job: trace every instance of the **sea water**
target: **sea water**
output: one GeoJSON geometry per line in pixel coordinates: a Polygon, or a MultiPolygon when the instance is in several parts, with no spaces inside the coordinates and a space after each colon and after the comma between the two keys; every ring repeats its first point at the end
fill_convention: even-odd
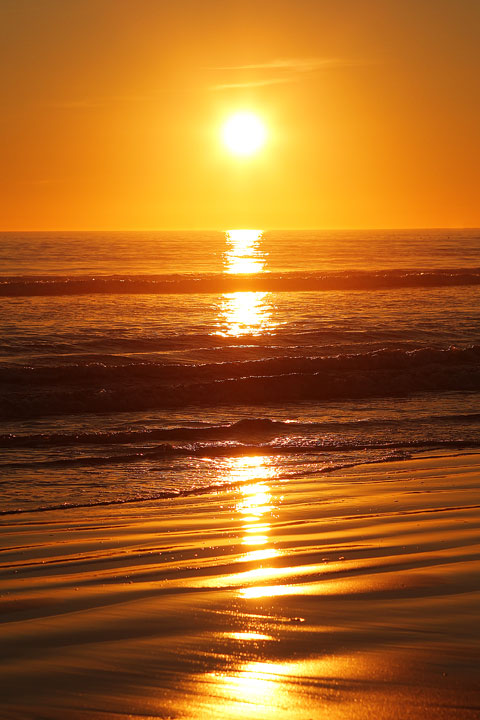
{"type": "Polygon", "coordinates": [[[1,512],[15,512],[128,502],[206,491],[256,479],[322,475],[348,465],[407,457],[413,453],[448,448],[479,447],[480,436],[480,230],[336,231],[268,231],[242,229],[220,232],[0,233],[0,447],[1,512]]]}

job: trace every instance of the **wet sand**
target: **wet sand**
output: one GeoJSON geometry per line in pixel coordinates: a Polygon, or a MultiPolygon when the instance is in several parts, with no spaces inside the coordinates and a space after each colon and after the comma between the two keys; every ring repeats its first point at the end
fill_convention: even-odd
{"type": "Polygon", "coordinates": [[[0,587],[1,719],[220,718],[428,719],[480,718],[480,454],[464,452],[456,455],[425,454],[412,460],[366,465],[313,477],[271,481],[260,458],[240,458],[235,461],[248,482],[216,493],[143,503],[3,516],[1,522],[0,587]]]}

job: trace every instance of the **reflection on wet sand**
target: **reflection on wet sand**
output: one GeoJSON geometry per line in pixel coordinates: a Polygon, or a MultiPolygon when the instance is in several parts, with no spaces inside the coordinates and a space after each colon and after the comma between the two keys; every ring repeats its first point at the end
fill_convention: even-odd
{"type": "Polygon", "coordinates": [[[245,712],[254,708],[254,713],[261,713],[261,717],[273,717],[278,710],[278,705],[281,700],[281,695],[286,700],[285,686],[281,681],[281,666],[275,663],[259,662],[249,662],[241,664],[233,673],[219,674],[213,673],[210,677],[216,686],[215,691],[225,701],[224,709],[228,714],[235,713],[241,714],[242,704],[245,712]]]}
{"type": "MultiPolygon", "coordinates": [[[[280,551],[274,547],[268,546],[271,541],[269,535],[271,525],[267,520],[273,510],[271,491],[266,482],[247,485],[241,488],[243,499],[237,504],[236,509],[243,520],[243,535],[242,544],[246,546],[262,546],[262,549],[252,550],[244,554],[242,561],[253,563],[271,559],[280,555],[280,551]]],[[[273,576],[278,576],[280,569],[262,565],[241,574],[242,584],[261,583],[273,576]]],[[[261,471],[265,473],[269,467],[262,464],[268,462],[269,458],[248,458],[249,461],[256,461],[255,471],[261,471]]],[[[241,595],[248,598],[248,591],[254,589],[251,587],[239,589],[241,595]]]]}
{"type": "MultiPolygon", "coordinates": [[[[240,471],[249,483],[241,488],[234,509],[241,522],[241,544],[260,548],[246,553],[241,559],[254,565],[250,570],[221,578],[245,605],[239,605],[229,621],[238,629],[223,633],[227,646],[212,646],[214,652],[229,658],[226,669],[207,672],[201,681],[209,686],[208,694],[220,698],[222,718],[241,718],[245,713],[254,718],[285,718],[294,713],[303,718],[319,717],[331,720],[346,720],[350,718],[415,718],[419,708],[401,712],[415,682],[416,665],[421,662],[423,638],[419,637],[415,651],[403,647],[402,633],[412,634],[408,619],[409,610],[399,605],[385,605],[385,598],[392,594],[398,599],[397,563],[406,564],[403,553],[396,559],[389,554],[385,560],[378,545],[381,536],[389,545],[391,533],[399,543],[414,544],[413,526],[418,527],[416,515],[411,522],[401,513],[406,535],[396,526],[399,519],[393,517],[374,529],[370,512],[356,521],[346,505],[332,523],[322,523],[323,534],[310,517],[319,512],[305,508],[292,526],[282,520],[282,508],[267,480],[271,467],[270,458],[245,458],[232,460],[232,474],[237,478],[240,471]],[[345,545],[357,559],[344,557],[345,545]],[[398,628],[387,627],[394,617],[398,628]],[[302,554],[287,548],[300,546],[302,554]],[[361,543],[362,524],[367,529],[361,543]],[[271,560],[280,560],[278,567],[271,560]]],[[[449,689],[432,700],[428,685],[423,685],[425,716],[440,717],[448,705],[449,689]]],[[[415,581],[408,571],[403,576],[405,601],[408,605],[424,594],[423,585],[430,586],[421,573],[415,581]]],[[[450,706],[448,717],[468,718],[479,709],[474,703],[467,711],[450,706]]],[[[431,621],[426,606],[419,611],[418,624],[422,634],[431,621]]],[[[336,499],[337,490],[334,485],[331,491],[320,493],[337,503],[343,503],[343,495],[336,499]]],[[[412,566],[423,567],[424,558],[411,554],[412,566]]],[[[349,488],[349,493],[364,493],[365,488],[349,488]]]]}
{"type": "Polygon", "coordinates": [[[230,584],[235,584],[263,580],[272,572],[277,572],[274,568],[263,567],[263,561],[271,559],[280,555],[280,551],[271,546],[269,535],[271,525],[269,520],[274,508],[270,487],[266,480],[275,478],[276,472],[272,459],[267,456],[245,456],[230,459],[225,472],[229,473],[231,482],[242,482],[239,491],[241,496],[235,506],[235,511],[238,515],[240,520],[242,533],[241,544],[250,549],[239,557],[239,562],[253,564],[258,563],[262,564],[247,571],[242,571],[235,576],[230,576],[230,584]]]}
{"type": "MultiPolygon", "coordinates": [[[[258,481],[241,486],[242,499],[236,504],[236,511],[240,516],[243,528],[242,544],[249,547],[257,547],[261,545],[261,549],[253,549],[245,553],[241,559],[244,562],[253,562],[266,560],[279,555],[279,551],[272,547],[268,547],[269,543],[269,533],[271,526],[268,520],[273,510],[272,497],[269,485],[265,481],[259,482],[259,478],[274,478],[275,472],[271,459],[267,457],[247,457],[235,458],[234,463],[243,470],[245,480],[254,479],[258,481]]],[[[269,572],[261,566],[250,571],[249,576],[261,579],[269,572]]]]}
{"type": "Polygon", "coordinates": [[[470,453],[361,466],[314,477],[280,477],[274,459],[265,455],[215,459],[219,477],[232,485],[210,493],[115,506],[72,509],[63,519],[57,512],[0,517],[4,545],[0,566],[0,608],[3,618],[0,654],[2,717],[25,720],[41,716],[53,720],[112,720],[116,718],[192,718],[276,720],[352,720],[475,720],[479,715],[478,675],[480,622],[479,454],[470,453]]]}
{"type": "MultiPolygon", "coordinates": [[[[266,481],[275,479],[275,470],[271,457],[247,456],[230,459],[231,480],[247,482],[239,488],[240,497],[233,508],[240,519],[241,544],[249,548],[238,560],[252,565],[251,569],[223,579],[229,585],[239,585],[239,596],[245,598],[268,595],[268,589],[261,584],[271,577],[276,577],[285,573],[285,568],[277,568],[263,562],[281,556],[281,551],[273,546],[270,536],[271,524],[270,520],[276,510],[270,486],[266,481]]],[[[278,710],[279,703],[286,700],[285,685],[282,681],[282,666],[275,662],[242,661],[230,672],[208,672],[208,682],[214,685],[213,694],[223,699],[222,711],[226,717],[238,717],[245,711],[251,713],[253,708],[256,717],[272,717],[278,710]]],[[[278,640],[275,636],[261,631],[262,625],[269,622],[270,617],[252,616],[245,615],[247,623],[257,622],[258,627],[254,630],[224,633],[225,639],[237,641],[239,657],[258,652],[260,644],[265,654],[269,644],[278,640]]],[[[282,589],[288,591],[286,586],[280,585],[276,587],[280,595],[282,589]]],[[[235,619],[236,623],[243,621],[240,613],[235,619]]]]}

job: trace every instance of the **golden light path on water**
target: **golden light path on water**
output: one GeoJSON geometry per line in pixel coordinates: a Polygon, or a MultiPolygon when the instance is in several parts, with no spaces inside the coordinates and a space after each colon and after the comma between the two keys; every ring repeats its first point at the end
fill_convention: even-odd
{"type": "MultiPolygon", "coordinates": [[[[221,296],[219,319],[220,328],[216,333],[225,337],[239,337],[247,335],[259,336],[265,332],[271,332],[278,325],[274,318],[274,310],[271,300],[271,293],[247,290],[230,293],[226,293],[221,296]]],[[[244,229],[226,231],[226,250],[224,254],[224,270],[225,274],[238,275],[259,274],[265,272],[266,256],[261,246],[262,236],[262,230],[244,229]]]]}
{"type": "Polygon", "coordinates": [[[226,231],[226,239],[227,249],[224,255],[225,267],[225,272],[230,274],[251,273],[258,273],[264,271],[266,259],[264,254],[261,249],[262,231],[253,229],[238,229],[226,231]]]}
{"type": "MultiPolygon", "coordinates": [[[[223,576],[220,584],[225,588],[230,588],[240,600],[253,603],[301,592],[297,583],[287,584],[298,572],[298,567],[276,567],[276,560],[285,553],[274,546],[271,536],[273,519],[276,515],[275,497],[268,481],[276,478],[275,460],[268,456],[245,456],[228,459],[221,474],[233,484],[240,484],[239,491],[241,496],[235,504],[234,510],[241,523],[241,542],[246,551],[236,560],[248,569],[223,576]]],[[[206,677],[213,686],[213,693],[221,704],[225,717],[239,717],[253,712],[264,718],[274,717],[280,708],[288,704],[293,683],[298,677],[309,673],[297,664],[282,663],[269,661],[267,647],[277,642],[278,638],[268,634],[260,621],[257,626],[248,623],[244,630],[234,630],[223,633],[224,641],[238,643],[238,663],[229,671],[208,672],[206,677]],[[263,661],[259,661],[258,651],[259,643],[264,644],[263,661]]],[[[221,295],[217,334],[227,337],[259,336],[273,332],[278,325],[271,293],[255,291],[240,291],[221,295]]],[[[262,250],[262,232],[258,230],[232,230],[226,233],[226,250],[224,254],[224,272],[233,276],[265,273],[266,258],[262,250]]],[[[217,586],[219,578],[212,581],[217,586]]]]}

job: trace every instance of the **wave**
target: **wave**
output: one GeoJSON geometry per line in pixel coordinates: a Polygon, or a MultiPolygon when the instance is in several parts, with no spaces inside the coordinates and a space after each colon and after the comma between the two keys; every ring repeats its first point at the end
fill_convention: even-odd
{"type": "MultiPolygon", "coordinates": [[[[464,348],[450,347],[446,349],[423,348],[414,350],[381,350],[365,353],[315,357],[285,357],[251,361],[214,363],[192,366],[143,365],[133,370],[122,367],[120,378],[110,366],[101,378],[94,375],[91,381],[74,382],[70,376],[63,387],[59,376],[52,387],[32,386],[19,376],[20,382],[7,384],[1,402],[0,416],[6,419],[61,414],[124,412],[152,409],[175,409],[193,406],[229,406],[328,401],[336,399],[405,395],[421,392],[480,391],[480,344],[464,348]]],[[[45,370],[37,368],[39,376],[45,370]]]]}
{"type": "Polygon", "coordinates": [[[7,365],[0,368],[0,382],[26,384],[49,384],[101,382],[148,381],[153,380],[162,381],[168,384],[198,381],[211,381],[295,374],[308,374],[362,370],[379,370],[418,367],[433,363],[447,365],[475,364],[480,361],[480,344],[461,348],[452,345],[448,348],[380,349],[364,352],[313,355],[306,357],[302,355],[283,355],[257,359],[233,360],[206,363],[188,364],[107,356],[103,359],[77,358],[75,362],[66,362],[56,365],[7,365]]]}
{"type": "Polygon", "coordinates": [[[260,275],[200,274],[144,275],[60,276],[0,276],[0,296],[42,296],[96,294],[120,294],[227,293],[243,291],[293,292],[335,290],[366,290],[399,288],[473,285],[480,285],[480,268],[423,269],[400,269],[365,271],[318,272],[306,273],[297,272],[277,273],[267,273],[260,275]]]}
{"type": "MultiPolygon", "coordinates": [[[[167,489],[154,492],[144,495],[136,495],[125,498],[106,500],[94,500],[90,502],[78,503],[65,501],[63,503],[24,508],[13,508],[0,510],[0,516],[14,514],[22,514],[34,512],[44,512],[52,510],[64,510],[99,506],[120,505],[130,503],[149,502],[163,499],[184,497],[207,494],[237,487],[251,483],[251,478],[245,480],[214,482],[199,486],[176,489],[167,489]]],[[[373,458],[360,458],[354,461],[332,462],[318,467],[313,471],[312,467],[307,470],[290,471],[276,475],[275,479],[277,480],[315,474],[324,474],[361,465],[371,464],[408,459],[411,453],[394,450],[373,458]]]]}
{"type": "Polygon", "coordinates": [[[387,441],[367,441],[363,438],[355,441],[329,440],[315,438],[305,439],[294,441],[258,443],[224,442],[214,443],[194,443],[186,445],[178,445],[162,444],[154,447],[133,449],[129,453],[109,455],[71,457],[40,461],[15,461],[2,463],[3,469],[31,469],[85,467],[98,467],[108,465],[124,465],[130,463],[149,462],[181,457],[222,458],[253,456],[274,456],[289,455],[316,456],[326,453],[346,453],[364,450],[387,450],[396,453],[404,450],[437,449],[460,449],[480,447],[480,439],[418,439],[387,441]]]}
{"type": "MultiPolygon", "coordinates": [[[[282,329],[260,335],[234,336],[198,332],[184,333],[178,332],[166,335],[128,337],[121,333],[116,336],[100,335],[96,337],[77,330],[68,338],[51,335],[43,337],[18,337],[3,338],[0,350],[1,361],[0,373],[4,372],[7,361],[14,362],[21,358],[28,358],[28,362],[23,367],[32,374],[33,364],[40,359],[47,368],[45,361],[48,357],[48,367],[54,367],[53,362],[82,367],[88,364],[102,372],[103,367],[117,367],[143,363],[152,367],[154,362],[137,359],[141,355],[180,352],[193,353],[197,356],[213,358],[218,354],[224,361],[226,354],[232,356],[240,349],[244,357],[258,357],[260,352],[265,357],[278,357],[279,353],[294,356],[304,356],[309,353],[319,355],[332,355],[363,352],[389,346],[407,350],[416,347],[415,338],[424,343],[427,336],[433,344],[439,342],[443,336],[447,342],[452,334],[438,329],[429,333],[420,332],[418,336],[408,337],[402,329],[378,328],[343,330],[328,328],[307,329],[297,328],[289,330],[282,329]]],[[[23,366],[13,363],[8,369],[15,370],[23,366]]],[[[472,332],[472,341],[477,340],[477,335],[472,332]]],[[[57,365],[58,373],[63,372],[62,366],[57,365]]],[[[468,342],[468,334],[463,342],[468,342]]],[[[15,380],[13,371],[10,376],[15,380]]]]}
{"type": "Polygon", "coordinates": [[[222,441],[243,438],[261,438],[290,436],[294,433],[302,433],[307,436],[329,433],[343,433],[347,431],[368,431],[375,427],[379,426],[383,429],[393,428],[397,429],[401,426],[415,424],[416,426],[424,424],[428,426],[462,424],[480,424],[480,413],[459,413],[415,418],[390,419],[378,418],[365,418],[349,421],[301,422],[274,420],[267,418],[247,418],[233,423],[195,427],[152,428],[148,429],[65,433],[60,432],[25,434],[6,433],[0,435],[0,448],[26,448],[90,446],[101,446],[126,445],[134,443],[169,442],[202,442],[210,440],[222,441]]]}

